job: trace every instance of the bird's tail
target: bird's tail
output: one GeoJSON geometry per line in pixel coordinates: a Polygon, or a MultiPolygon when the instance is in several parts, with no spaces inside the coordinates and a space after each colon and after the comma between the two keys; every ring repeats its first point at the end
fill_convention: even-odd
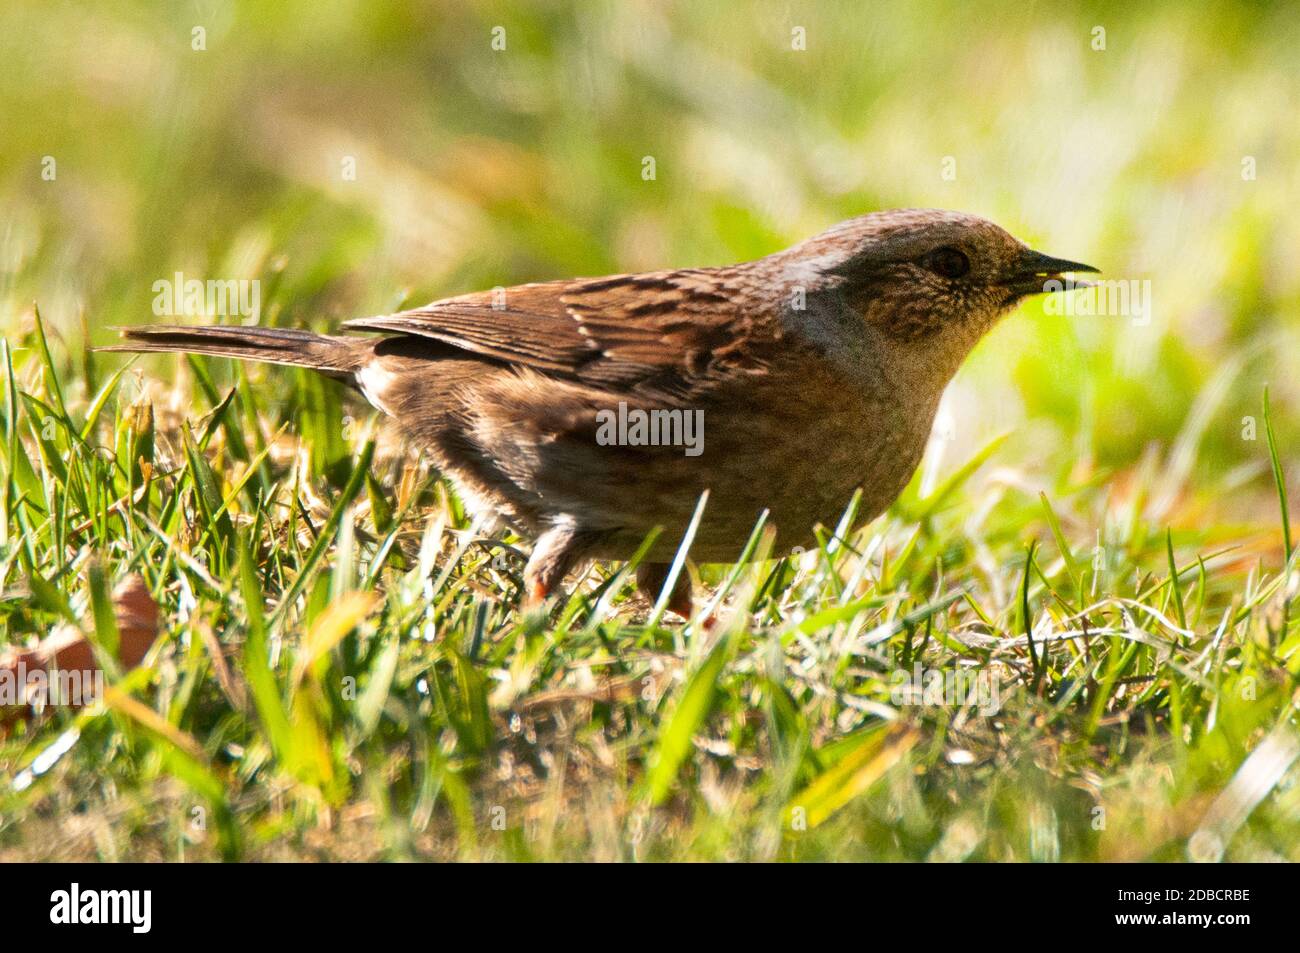
{"type": "Polygon", "coordinates": [[[143,326],[118,329],[128,342],[99,348],[97,350],[141,353],[160,352],[184,352],[311,368],[332,377],[347,379],[362,365],[368,339],[325,336],[302,330],[246,326],[143,326]]]}

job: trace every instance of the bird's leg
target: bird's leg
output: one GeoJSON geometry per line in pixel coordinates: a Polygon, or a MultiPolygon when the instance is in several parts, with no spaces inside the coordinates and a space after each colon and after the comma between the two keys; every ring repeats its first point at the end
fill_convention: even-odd
{"type": "Polygon", "coordinates": [[[538,537],[524,570],[525,589],[523,607],[524,611],[532,611],[539,608],[562,581],[570,569],[583,559],[596,539],[594,534],[580,531],[571,519],[564,519],[557,522],[538,537]]]}
{"type": "MultiPolygon", "coordinates": [[[[635,576],[638,589],[649,599],[652,605],[657,601],[668,578],[671,564],[659,562],[644,562],[638,565],[635,576]]],[[[684,565],[675,582],[667,603],[667,608],[688,621],[693,614],[692,586],[690,576],[684,565]]]]}

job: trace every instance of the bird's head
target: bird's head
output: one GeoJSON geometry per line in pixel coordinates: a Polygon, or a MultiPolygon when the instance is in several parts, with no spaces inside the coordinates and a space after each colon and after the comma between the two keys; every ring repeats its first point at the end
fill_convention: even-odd
{"type": "Polygon", "coordinates": [[[912,349],[947,351],[959,360],[995,323],[1025,297],[1044,292],[1047,281],[1060,282],[1048,290],[1062,287],[1066,273],[1098,271],[1091,266],[1048,256],[1031,249],[996,224],[973,215],[934,209],[906,209],[868,214],[841,223],[786,252],[792,269],[810,280],[822,293],[834,296],[889,341],[912,349]]]}

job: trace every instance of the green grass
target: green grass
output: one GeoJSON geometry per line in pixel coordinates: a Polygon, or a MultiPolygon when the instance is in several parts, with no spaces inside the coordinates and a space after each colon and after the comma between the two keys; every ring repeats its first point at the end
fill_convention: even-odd
{"type": "Polygon", "coordinates": [[[1293,17],[1251,6],[1005,9],[998,14],[937,3],[881,5],[867,22],[847,3],[801,14],[809,49],[789,50],[790,12],[767,8],[593,6],[581,15],[523,3],[439,9],[390,0],[322,16],[312,4],[236,4],[207,23],[207,51],[190,49],[194,12],[12,1],[0,16],[5,136],[0,137],[0,478],[0,648],[31,645],[62,625],[82,630],[111,674],[107,704],[18,725],[0,740],[0,859],[431,858],[493,859],[1300,860],[1298,561],[1287,508],[1300,470],[1300,389],[1288,365],[1300,323],[1293,17]],[[187,359],[125,360],[91,351],[112,325],[151,322],[152,282],[173,276],[259,279],[262,323],[327,329],[343,318],[521,280],[732,261],[773,250],[865,209],[921,204],[986,213],[1045,251],[1100,264],[1111,277],[1152,279],[1153,321],[1053,316],[1031,303],[984,342],[960,375],[920,474],[888,514],[866,526],[850,512],[807,554],[772,560],[760,526],[744,563],[698,569],[720,617],[714,630],[682,624],[632,594],[624,566],[593,566],[545,620],[515,611],[527,541],[474,528],[451,491],[361,400],[306,372],[187,359]],[[141,667],[116,672],[113,588],[139,574],[161,607],[162,631],[141,667]],[[905,698],[897,678],[919,668],[998,695],[998,709],[905,698]],[[511,45],[494,55],[489,30],[501,22],[511,45]],[[341,156],[358,156],[358,179],[338,177],[341,156]],[[1088,47],[1097,23],[1107,27],[1108,51],[1088,47]],[[945,155],[957,157],[958,179],[939,178],[945,155]],[[644,155],[657,157],[658,179],[640,177],[644,155]],[[1258,179],[1241,179],[1244,155],[1258,159],[1258,179]],[[44,155],[58,159],[57,179],[40,178],[44,155]]]}
{"type": "MultiPolygon", "coordinates": [[[[1216,532],[1168,531],[1142,515],[1149,487],[1136,480],[1122,492],[1086,477],[1056,494],[1001,493],[983,529],[969,522],[984,502],[967,486],[946,484],[924,498],[912,487],[888,518],[853,531],[852,509],[819,548],[793,559],[765,560],[761,526],[744,565],[705,572],[721,608],[715,630],[658,622],[610,566],[589,570],[548,620],[517,614],[521,540],[476,534],[440,481],[369,426],[355,428],[342,466],[314,473],[302,440],[274,432],[244,377],[174,424],[141,413],[114,372],[87,402],[64,397],[60,364],[95,367],[97,356],[48,354],[38,329],[9,355],[6,501],[0,550],[11,581],[2,612],[12,642],[72,618],[106,649],[113,642],[109,582],[139,572],[165,610],[166,627],[143,667],[119,677],[108,706],[53,714],[4,742],[3,849],[8,856],[860,859],[1181,859],[1199,851],[1236,858],[1295,857],[1300,804],[1289,784],[1300,629],[1288,615],[1275,528],[1221,542],[1216,532]],[[979,673],[986,696],[905,698],[894,673],[979,673]],[[1290,757],[1257,763],[1248,754],[1270,736],[1290,757]],[[1107,524],[1100,549],[1073,528],[1107,524]]],[[[299,377],[298,398],[318,393],[299,377]]]]}

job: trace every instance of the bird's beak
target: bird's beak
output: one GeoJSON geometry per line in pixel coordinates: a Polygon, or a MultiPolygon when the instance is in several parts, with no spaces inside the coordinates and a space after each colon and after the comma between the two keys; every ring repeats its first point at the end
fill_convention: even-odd
{"type": "Polygon", "coordinates": [[[1049,256],[1027,248],[1014,267],[1010,280],[1011,288],[1021,294],[1034,294],[1089,286],[1093,283],[1064,278],[1064,274],[1079,272],[1097,273],[1099,269],[1089,265],[1049,256]],[[1049,282],[1056,282],[1052,287],[1043,287],[1049,282]]]}

